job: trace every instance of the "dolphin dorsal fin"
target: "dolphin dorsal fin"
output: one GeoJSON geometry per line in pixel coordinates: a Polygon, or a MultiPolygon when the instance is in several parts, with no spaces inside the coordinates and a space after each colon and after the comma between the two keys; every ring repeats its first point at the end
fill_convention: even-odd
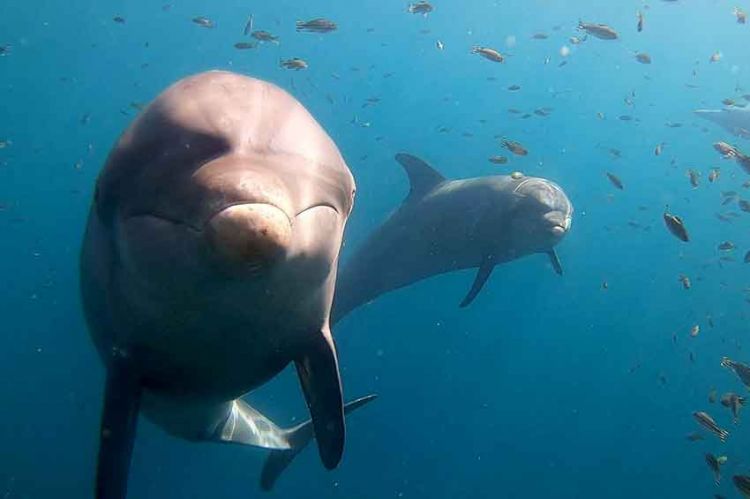
{"type": "Polygon", "coordinates": [[[441,174],[424,161],[410,154],[404,153],[399,153],[394,157],[404,168],[409,178],[411,188],[407,200],[417,197],[421,197],[438,185],[446,180],[441,174]]]}

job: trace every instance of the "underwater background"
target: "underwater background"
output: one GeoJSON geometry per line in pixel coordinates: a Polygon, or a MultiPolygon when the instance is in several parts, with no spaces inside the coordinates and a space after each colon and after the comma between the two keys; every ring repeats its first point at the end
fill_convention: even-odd
{"type": "MultiPolygon", "coordinates": [[[[472,270],[439,276],[386,295],[350,314],[335,327],[346,399],[377,392],[378,400],[349,418],[345,459],[336,471],[325,472],[312,445],[294,463],[269,495],[257,489],[265,452],[260,449],[180,442],[141,418],[131,471],[129,498],[241,498],[254,497],[389,498],[483,497],[526,498],[739,497],[730,475],[750,473],[748,425],[733,426],[729,410],[708,400],[710,391],[747,393],[737,378],[718,364],[724,355],[746,363],[748,265],[741,258],[750,247],[747,213],[723,223],[715,213],[739,210],[722,205],[722,190],[750,197],[740,165],[722,159],[711,144],[722,140],[750,149],[750,143],[692,114],[696,108],[722,108],[722,100],[750,93],[750,25],[737,23],[732,8],[749,3],[718,0],[668,1],[436,0],[429,16],[410,14],[402,0],[312,1],[38,1],[5,0],[0,13],[0,109],[0,402],[0,498],[91,498],[104,370],[85,329],[78,290],[78,253],[95,180],[114,141],[144,105],[175,80],[207,69],[226,69],[275,82],[301,100],[336,142],[358,182],[355,210],[348,224],[342,260],[402,201],[408,191],[407,177],[392,157],[403,150],[424,158],[449,179],[519,172],[551,179],[563,187],[576,208],[572,231],[557,248],[566,273],[557,277],[542,254],[500,266],[470,308],[457,308],[475,275],[472,270]],[[691,413],[705,410],[732,433],[726,444],[711,435],[692,443],[685,435],[700,430],[691,413]],[[580,20],[611,25],[621,38],[570,44],[580,20]],[[235,48],[252,13],[255,27],[279,35],[279,41],[243,51],[235,48]],[[336,22],[339,30],[326,34],[296,33],[294,21],[324,16],[336,22]],[[669,233],[661,218],[666,206],[685,220],[692,240],[684,244],[669,233]],[[718,488],[704,459],[705,452],[728,456],[718,488]],[[470,53],[474,45],[494,47],[509,56],[502,65],[470,53]],[[498,136],[522,142],[530,155],[516,158],[502,149],[498,136]],[[279,66],[279,59],[302,57],[310,68],[295,73],[279,66]],[[735,243],[733,262],[720,249],[723,240],[735,243]],[[626,188],[617,191],[604,172],[617,174],[626,188]],[[506,165],[491,164],[487,157],[502,154],[511,157],[506,165]],[[696,189],[685,174],[689,168],[702,173],[696,189]],[[649,52],[653,64],[638,64],[634,52],[649,52]],[[191,21],[200,15],[216,24],[210,30],[191,21]],[[638,9],[646,16],[642,33],[635,30],[638,9]],[[706,181],[711,167],[722,171],[715,183],[706,181]],[[684,290],[679,274],[689,275],[693,287],[684,290]]],[[[308,416],[291,368],[248,398],[265,414],[283,426],[308,416]]]]}

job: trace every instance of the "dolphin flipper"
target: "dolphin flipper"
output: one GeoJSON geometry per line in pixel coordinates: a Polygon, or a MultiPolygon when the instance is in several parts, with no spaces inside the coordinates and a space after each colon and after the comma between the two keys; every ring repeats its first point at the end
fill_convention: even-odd
{"type": "Polygon", "coordinates": [[[134,444],[142,391],[140,381],[128,358],[115,353],[108,368],[105,385],[104,403],[102,411],[96,481],[96,499],[125,499],[127,494],[127,484],[132,452],[134,444]]]}
{"type": "Polygon", "coordinates": [[[495,264],[492,258],[485,258],[478,271],[474,281],[470,290],[460,305],[461,309],[472,303],[490,276],[494,268],[495,264]]]}
{"type": "Polygon", "coordinates": [[[344,415],[341,383],[335,349],[330,332],[321,331],[308,348],[303,356],[295,362],[298,374],[307,404],[309,409],[321,459],[326,469],[334,469],[340,461],[343,453],[345,434],[344,415]]]}
{"type": "Polygon", "coordinates": [[[399,153],[394,157],[404,168],[409,178],[410,184],[410,193],[406,200],[421,197],[438,185],[446,180],[444,176],[424,161],[412,155],[405,153],[399,153]]]}
{"type": "Polygon", "coordinates": [[[547,254],[549,258],[551,264],[554,270],[558,275],[563,276],[563,268],[559,257],[554,249],[548,251],[547,254]]]}
{"type": "MultiPolygon", "coordinates": [[[[313,436],[312,420],[307,421],[286,431],[287,435],[287,441],[291,444],[291,449],[285,450],[271,450],[265,462],[261,475],[261,480],[260,485],[262,490],[266,491],[270,491],[284,470],[290,465],[293,460],[309,443],[313,436]]],[[[344,413],[347,415],[375,399],[378,395],[372,394],[367,396],[351,401],[344,406],[344,413]]]]}

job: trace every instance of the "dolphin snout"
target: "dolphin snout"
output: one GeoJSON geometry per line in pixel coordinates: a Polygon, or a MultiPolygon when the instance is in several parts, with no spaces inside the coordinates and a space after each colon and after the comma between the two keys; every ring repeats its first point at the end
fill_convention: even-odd
{"type": "Polygon", "coordinates": [[[552,211],[545,214],[544,218],[548,223],[553,234],[557,236],[562,236],[570,229],[572,221],[572,217],[569,215],[560,211],[552,211]]]}
{"type": "Polygon", "coordinates": [[[285,212],[279,208],[269,204],[252,203],[229,206],[212,217],[206,225],[206,233],[211,246],[219,256],[231,263],[258,266],[273,263],[284,256],[291,243],[292,235],[291,221],[285,212]]]}

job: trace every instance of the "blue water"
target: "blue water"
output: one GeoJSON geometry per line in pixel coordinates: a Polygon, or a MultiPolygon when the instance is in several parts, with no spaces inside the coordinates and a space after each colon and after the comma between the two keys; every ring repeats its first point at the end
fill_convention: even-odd
{"type": "MultiPolygon", "coordinates": [[[[557,277],[543,256],[532,256],[497,269],[475,303],[466,310],[457,307],[474,278],[471,271],[436,277],[383,297],[346,318],[335,329],[347,398],[377,392],[381,398],[349,419],[345,460],[335,472],[324,471],[313,448],[305,450],[279,482],[274,497],[377,498],[529,498],[738,497],[730,475],[750,471],[747,425],[733,427],[727,409],[707,401],[709,390],[744,392],[740,382],[718,363],[723,355],[746,361],[748,267],[740,262],[750,243],[746,215],[726,224],[714,217],[722,208],[720,191],[739,190],[747,177],[734,162],[722,161],[710,145],[720,139],[750,149],[750,144],[692,116],[695,108],[720,108],[724,98],[750,92],[749,26],[735,23],[732,1],[714,0],[636,2],[437,0],[429,17],[408,14],[402,0],[223,2],[178,1],[167,10],[154,1],[5,1],[0,11],[0,44],[11,44],[10,54],[0,58],[0,140],[11,141],[0,153],[0,325],[0,498],[91,497],[104,371],[85,331],[78,294],[77,256],[95,179],[113,142],[138,112],[129,104],[147,102],[174,80],[208,69],[228,69],[272,81],[293,93],[315,115],[340,148],[359,184],[356,206],[347,231],[343,260],[402,200],[409,186],[393,157],[400,150],[424,157],[450,179],[520,171],[558,181],[576,206],[573,229],[558,249],[567,274],[557,277]],[[705,409],[733,433],[726,445],[709,435],[702,442],[689,443],[684,435],[698,429],[690,413],[705,409]],[[579,19],[613,25],[622,35],[618,42],[590,39],[578,47],[568,44],[579,19]],[[256,28],[279,34],[282,43],[239,52],[233,46],[252,12],[256,28]],[[503,153],[495,134],[521,141],[531,153],[500,168],[486,158],[503,153]],[[326,35],[296,34],[293,21],[319,16],[333,18],[340,30],[326,35]],[[668,233],[660,217],[666,204],[686,221],[693,240],[685,245],[668,233]],[[703,458],[705,451],[729,457],[722,486],[717,489],[703,458]],[[469,53],[473,45],[493,46],[510,55],[502,66],[469,53]],[[297,74],[278,67],[278,60],[302,56],[311,67],[297,74]],[[737,262],[719,262],[718,243],[733,240],[737,262]],[[552,115],[525,119],[507,112],[508,107],[528,112],[547,106],[552,115]],[[702,172],[701,185],[693,190],[684,172],[690,167],[702,172]],[[209,16],[217,27],[205,30],[190,21],[195,16],[209,16]],[[605,171],[616,173],[626,185],[619,192],[606,180],[605,171]],[[650,52],[653,65],[637,64],[634,51],[650,52]],[[681,272],[691,277],[694,286],[686,292],[677,280],[681,272]],[[645,12],[645,30],[637,34],[635,12],[645,12]],[[705,180],[711,166],[723,173],[714,185],[705,180]],[[688,337],[692,324],[702,325],[699,337],[688,337]],[[561,68],[563,44],[573,49],[561,68]],[[718,64],[707,61],[716,50],[724,55],[718,64]],[[667,144],[661,157],[652,152],[661,141],[667,144]],[[531,40],[537,31],[549,34],[548,40],[531,40]],[[379,97],[381,102],[362,108],[368,97],[379,97]]],[[[256,485],[264,450],[179,441],[141,420],[131,473],[130,498],[241,498],[262,496],[256,485]]],[[[248,398],[281,425],[308,416],[295,375],[289,370],[248,398]]]]}

